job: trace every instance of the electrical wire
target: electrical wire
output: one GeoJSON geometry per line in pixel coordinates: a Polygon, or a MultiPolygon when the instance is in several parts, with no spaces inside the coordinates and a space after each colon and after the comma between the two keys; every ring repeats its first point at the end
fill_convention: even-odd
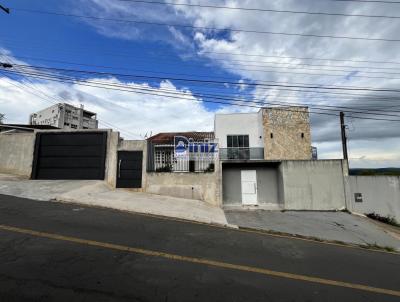
{"type": "MultiPolygon", "coordinates": [[[[39,97],[40,100],[48,102],[52,105],[54,105],[60,103],[69,103],[68,101],[63,98],[62,99],[59,95],[58,98],[57,98],[46,93],[44,91],[37,87],[35,85],[29,78],[28,76],[24,76],[22,72],[22,75],[26,80],[32,84],[33,85],[30,85],[26,83],[22,83],[14,79],[19,85],[15,83],[8,81],[7,82],[12,85],[22,90],[32,94],[38,97],[39,97]],[[42,96],[38,95],[38,94],[31,91],[31,89],[41,94],[42,96]],[[42,97],[44,96],[45,98],[42,97]]],[[[141,134],[134,133],[105,121],[100,119],[97,119],[99,122],[108,127],[114,128],[124,133],[134,137],[139,137],[143,138],[141,134]]],[[[4,75],[5,74],[0,68],[0,72],[4,75]]],[[[0,52],[4,57],[5,55],[0,52]]]]}
{"type": "Polygon", "coordinates": [[[396,19],[400,19],[400,16],[377,15],[357,14],[334,13],[322,12],[297,11],[293,10],[285,10],[269,9],[249,7],[229,6],[223,6],[203,4],[184,3],[180,3],[165,1],[167,2],[155,1],[133,0],[119,0],[119,1],[154,5],[177,6],[191,7],[206,8],[218,9],[233,10],[237,10],[251,12],[258,12],[281,13],[294,14],[317,15],[328,16],[351,17],[376,18],[396,19]]]}
{"type": "Polygon", "coordinates": [[[256,86],[269,87],[297,88],[302,89],[311,89],[334,90],[359,91],[380,92],[400,92],[400,89],[372,88],[354,88],[334,86],[308,85],[301,85],[271,84],[260,82],[236,82],[226,81],[204,80],[189,78],[166,77],[126,74],[105,72],[101,72],[90,70],[81,70],[61,68],[38,66],[27,65],[23,64],[15,64],[15,66],[25,68],[31,68],[41,70],[50,70],[60,72],[70,72],[84,74],[96,75],[103,76],[126,77],[144,79],[161,80],[165,80],[185,82],[203,83],[204,84],[208,83],[211,84],[226,85],[226,84],[230,85],[239,86],[244,85],[256,87],[256,86]]]}
{"type": "Polygon", "coordinates": [[[221,31],[240,32],[257,34],[270,35],[296,36],[316,38],[342,39],[351,40],[367,41],[384,42],[393,42],[397,43],[400,42],[400,39],[386,38],[372,38],[364,37],[346,36],[324,35],[312,34],[298,33],[282,32],[266,31],[246,29],[232,28],[221,28],[213,27],[197,26],[186,24],[156,22],[128,19],[107,18],[94,16],[85,15],[81,15],[66,13],[45,11],[29,9],[25,8],[13,8],[13,10],[37,14],[52,15],[57,16],[77,18],[106,21],[126,23],[149,25],[167,27],[174,27],[190,29],[194,29],[212,31],[221,31]]]}
{"type": "MultiPolygon", "coordinates": [[[[111,89],[123,91],[128,91],[132,92],[132,87],[127,87],[131,89],[113,88],[109,88],[110,84],[103,83],[102,85],[94,84],[90,82],[89,83],[81,80],[81,81],[67,79],[63,78],[64,79],[56,78],[46,78],[52,80],[72,83],[82,85],[107,89],[111,89]]],[[[244,104],[221,102],[217,101],[201,100],[194,99],[191,96],[189,100],[203,102],[218,103],[227,104],[237,106],[243,106],[250,107],[261,108],[264,106],[254,106],[250,104],[244,104]]],[[[172,96],[169,94],[164,94],[144,92],[139,90],[140,91],[133,91],[136,93],[143,94],[154,95],[162,97],[171,97],[177,99],[187,99],[187,98],[172,96]]],[[[400,119],[390,119],[372,118],[368,117],[354,116],[354,118],[365,119],[375,120],[388,121],[395,121],[399,123],[400,119]]],[[[320,114],[333,115],[337,116],[337,114],[334,114],[322,112],[314,112],[312,113],[320,114]]],[[[33,75],[29,76],[38,77],[33,75]]],[[[290,108],[287,110],[291,110],[290,108]]],[[[317,109],[320,110],[322,109],[317,109]]]]}

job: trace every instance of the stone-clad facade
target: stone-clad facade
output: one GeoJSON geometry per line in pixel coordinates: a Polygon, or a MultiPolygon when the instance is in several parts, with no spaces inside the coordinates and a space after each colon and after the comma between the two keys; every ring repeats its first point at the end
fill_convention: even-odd
{"type": "Polygon", "coordinates": [[[264,159],[269,160],[309,160],[312,158],[311,141],[311,134],[310,127],[309,112],[307,107],[289,107],[285,108],[267,108],[263,109],[262,115],[264,146],[264,159]]]}

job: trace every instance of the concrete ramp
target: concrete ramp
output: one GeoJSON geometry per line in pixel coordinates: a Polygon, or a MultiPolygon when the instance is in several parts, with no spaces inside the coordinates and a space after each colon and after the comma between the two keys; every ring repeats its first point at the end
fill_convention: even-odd
{"type": "Polygon", "coordinates": [[[189,199],[178,198],[135,192],[124,189],[111,189],[104,181],[86,180],[24,180],[17,177],[12,177],[8,175],[0,174],[0,194],[15,196],[38,200],[49,200],[63,202],[76,203],[91,206],[96,206],[125,211],[150,214],[188,220],[205,223],[224,225],[228,224],[222,209],[210,205],[202,201],[189,199]]]}

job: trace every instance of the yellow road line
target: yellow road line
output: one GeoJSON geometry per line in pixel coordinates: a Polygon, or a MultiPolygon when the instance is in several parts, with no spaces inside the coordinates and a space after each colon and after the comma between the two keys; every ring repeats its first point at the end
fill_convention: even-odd
{"type": "Polygon", "coordinates": [[[166,259],[206,265],[222,268],[255,273],[264,275],[277,277],[295,280],[327,285],[347,288],[360,290],[374,293],[383,294],[400,297],[400,291],[374,287],[365,285],[345,282],[321,278],[283,272],[260,268],[217,261],[201,258],[184,256],[139,248],[131,247],[115,244],[90,240],[50,233],[43,232],[27,229],[5,225],[0,225],[0,230],[14,232],[33,236],[81,244],[91,246],[115,250],[139,254],[156,257],[161,257],[166,259]]]}

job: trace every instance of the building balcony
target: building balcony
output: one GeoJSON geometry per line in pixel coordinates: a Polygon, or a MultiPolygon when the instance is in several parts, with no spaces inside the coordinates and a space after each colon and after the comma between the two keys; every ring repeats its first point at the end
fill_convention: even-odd
{"type": "Polygon", "coordinates": [[[220,160],[260,160],[264,159],[264,148],[255,148],[237,147],[233,147],[231,148],[219,148],[219,156],[220,160]]]}

